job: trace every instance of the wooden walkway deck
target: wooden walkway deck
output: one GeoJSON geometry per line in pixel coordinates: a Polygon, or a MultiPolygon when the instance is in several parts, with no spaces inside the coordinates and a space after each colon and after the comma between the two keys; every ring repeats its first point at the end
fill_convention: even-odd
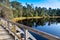
{"type": "Polygon", "coordinates": [[[0,40],[14,40],[12,36],[1,26],[0,27],[0,40]]]}
{"type": "Polygon", "coordinates": [[[32,40],[38,40],[30,32],[32,32],[40,36],[44,37],[45,38],[49,40],[60,40],[60,37],[55,36],[41,31],[38,31],[30,27],[26,26],[22,24],[16,23],[16,22],[12,22],[8,20],[5,20],[6,19],[0,18],[1,23],[0,24],[3,26],[0,26],[0,40],[29,40],[32,39],[32,40]],[[12,34],[14,36],[14,38],[10,35],[9,34],[12,34]],[[8,30],[8,32],[6,30],[8,30]],[[4,29],[4,28],[6,28],[4,29]],[[5,30],[5,29],[7,29],[5,30]],[[29,39],[29,38],[31,38],[29,39]]]}

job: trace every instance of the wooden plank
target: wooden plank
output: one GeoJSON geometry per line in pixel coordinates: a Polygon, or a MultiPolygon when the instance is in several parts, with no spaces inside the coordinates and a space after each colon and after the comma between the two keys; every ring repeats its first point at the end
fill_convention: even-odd
{"type": "Polygon", "coordinates": [[[25,25],[13,22],[7,20],[8,22],[18,26],[18,27],[23,29],[27,29],[32,32],[39,35],[44,37],[50,40],[60,40],[60,37],[59,37],[52,35],[51,35],[47,33],[35,30],[33,28],[26,26],[25,25]]]}
{"type": "Polygon", "coordinates": [[[60,37],[56,37],[43,32],[40,32],[31,28],[31,27],[26,26],[22,24],[10,22],[20,27],[21,28],[27,29],[32,32],[44,37],[50,40],[60,40],[60,37]]]}
{"type": "Polygon", "coordinates": [[[12,40],[14,39],[10,36],[12,35],[9,35],[7,31],[1,26],[0,27],[0,40],[12,40]]]}

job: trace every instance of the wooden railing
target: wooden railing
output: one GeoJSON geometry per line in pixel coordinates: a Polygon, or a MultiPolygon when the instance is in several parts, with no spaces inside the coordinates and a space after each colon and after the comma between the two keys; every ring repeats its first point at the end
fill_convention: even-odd
{"type": "Polygon", "coordinates": [[[0,23],[5,29],[9,31],[10,34],[12,34],[15,37],[15,40],[29,40],[30,37],[32,40],[38,40],[30,32],[32,32],[43,37],[48,39],[48,40],[60,40],[60,37],[55,36],[41,31],[38,31],[30,27],[26,26],[22,24],[17,23],[13,22],[0,18],[0,23]],[[30,31],[30,32],[29,31],[30,31]]]}

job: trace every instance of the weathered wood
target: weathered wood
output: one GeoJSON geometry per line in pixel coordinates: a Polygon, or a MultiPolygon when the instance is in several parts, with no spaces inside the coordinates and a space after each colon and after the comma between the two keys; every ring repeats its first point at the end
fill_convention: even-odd
{"type": "Polygon", "coordinates": [[[0,40],[12,40],[14,39],[10,36],[12,35],[9,35],[7,31],[1,26],[0,27],[0,40]]]}
{"type": "Polygon", "coordinates": [[[21,24],[15,23],[13,23],[19,26],[20,27],[27,29],[32,32],[44,37],[50,40],[60,40],[60,37],[56,37],[52,35],[48,34],[44,32],[41,32],[40,30],[40,32],[36,30],[35,30],[32,28],[21,24]]]}
{"type": "MultiPolygon", "coordinates": [[[[60,37],[55,36],[41,31],[38,31],[30,27],[26,26],[22,24],[17,23],[6,20],[8,22],[14,25],[15,25],[20,28],[24,29],[28,29],[26,30],[25,31],[25,35],[28,36],[26,35],[27,33],[26,34],[27,31],[28,30],[34,33],[44,37],[50,40],[60,40],[60,37]]],[[[17,36],[16,33],[15,35],[17,36]]],[[[5,20],[4,18],[3,20],[5,20]]],[[[20,38],[19,36],[18,38],[20,38]]]]}
{"type": "MultiPolygon", "coordinates": [[[[56,37],[43,32],[40,32],[31,28],[32,28],[24,25],[26,25],[18,24],[18,23],[13,23],[13,24],[18,25],[20,28],[28,29],[30,31],[39,35],[40,35],[50,40],[60,40],[60,37],[56,37]]],[[[12,23],[12,22],[11,22],[12,23]]]]}
{"type": "Polygon", "coordinates": [[[24,29],[25,35],[25,40],[28,40],[28,29],[24,29]]]}

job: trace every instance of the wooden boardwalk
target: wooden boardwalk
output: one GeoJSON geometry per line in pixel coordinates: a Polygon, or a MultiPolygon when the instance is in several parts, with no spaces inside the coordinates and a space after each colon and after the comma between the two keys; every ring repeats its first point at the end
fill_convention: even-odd
{"type": "Polygon", "coordinates": [[[1,26],[0,27],[0,40],[14,40],[12,36],[1,26]]]}
{"type": "Polygon", "coordinates": [[[60,37],[55,36],[51,34],[46,33],[41,31],[38,31],[30,27],[26,26],[25,25],[14,22],[9,21],[2,18],[0,18],[1,23],[0,24],[3,26],[0,26],[0,40],[28,40],[33,39],[31,40],[36,40],[38,39],[34,37],[30,32],[32,32],[47,39],[50,40],[60,40],[60,37]],[[8,34],[12,34],[14,37],[14,38],[10,35],[8,34]],[[7,29],[8,31],[9,32],[6,31],[7,29]],[[11,29],[11,27],[12,27],[12,28],[11,29]],[[5,28],[5,29],[4,30],[4,28],[5,28]]]}

